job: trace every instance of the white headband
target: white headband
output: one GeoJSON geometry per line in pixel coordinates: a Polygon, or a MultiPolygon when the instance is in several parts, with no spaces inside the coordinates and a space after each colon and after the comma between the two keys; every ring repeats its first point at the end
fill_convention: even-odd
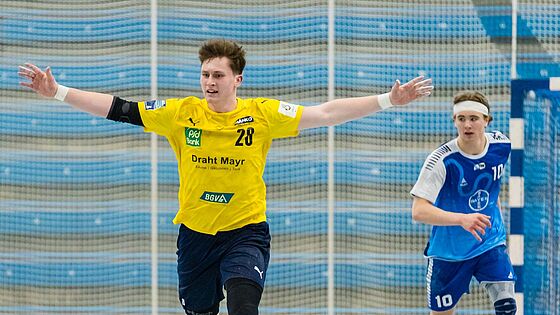
{"type": "Polygon", "coordinates": [[[472,101],[463,101],[454,105],[453,110],[453,114],[456,115],[461,112],[466,111],[472,111],[481,113],[484,115],[488,116],[489,114],[488,108],[483,104],[478,102],[472,101]]]}

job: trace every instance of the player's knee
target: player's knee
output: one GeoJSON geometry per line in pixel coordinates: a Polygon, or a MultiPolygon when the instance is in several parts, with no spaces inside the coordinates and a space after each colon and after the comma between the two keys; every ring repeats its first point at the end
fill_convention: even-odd
{"type": "Polygon", "coordinates": [[[494,304],[496,315],[514,315],[517,309],[516,305],[514,289],[514,282],[509,281],[507,282],[493,282],[485,283],[484,287],[485,287],[488,293],[491,300],[494,304]]]}
{"type": "Polygon", "coordinates": [[[517,310],[516,303],[515,299],[511,298],[507,298],[496,301],[494,304],[496,315],[515,315],[517,310]]]}

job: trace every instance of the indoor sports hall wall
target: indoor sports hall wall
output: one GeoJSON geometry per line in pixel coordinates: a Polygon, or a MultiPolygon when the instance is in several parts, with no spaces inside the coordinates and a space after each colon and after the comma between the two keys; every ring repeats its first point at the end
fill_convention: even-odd
{"type": "MultiPolygon", "coordinates": [[[[327,127],[304,132],[297,138],[274,142],[264,176],[268,187],[268,215],[272,236],[272,256],[260,313],[264,314],[426,314],[425,265],[422,253],[431,227],[411,222],[409,192],[428,153],[456,134],[450,116],[452,96],[460,90],[477,89],[489,96],[494,119],[490,127],[509,134],[511,78],[560,77],[559,0],[518,0],[517,21],[513,24],[511,1],[473,0],[380,1],[374,0],[277,0],[157,1],[139,0],[2,1],[0,5],[0,314],[181,314],[176,291],[176,228],[171,221],[177,209],[176,197],[178,182],[175,158],[164,138],[154,139],[137,127],[108,121],[79,112],[62,103],[41,98],[18,85],[17,66],[27,62],[50,68],[60,84],[142,100],[200,95],[198,48],[203,41],[216,37],[234,39],[249,52],[240,97],[269,97],[308,106],[336,98],[387,92],[396,78],[404,82],[420,74],[433,78],[435,94],[408,106],[335,127],[330,140],[327,127]],[[151,173],[153,156],[157,157],[157,195],[151,173]],[[333,159],[329,161],[329,146],[334,149],[333,159]],[[329,162],[334,166],[334,173],[329,173],[329,162]]],[[[460,306],[464,314],[494,314],[493,307],[482,290],[473,282],[470,295],[464,297],[460,306]]],[[[525,288],[526,314],[560,314],[555,305],[532,305],[530,285],[525,288]]],[[[560,286],[558,263],[538,269],[540,277],[560,286]]],[[[501,196],[505,220],[509,223],[508,167],[501,196]]]]}

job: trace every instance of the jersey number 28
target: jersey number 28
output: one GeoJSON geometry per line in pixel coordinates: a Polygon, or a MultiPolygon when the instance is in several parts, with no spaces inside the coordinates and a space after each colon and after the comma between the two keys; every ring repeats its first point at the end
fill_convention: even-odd
{"type": "Polygon", "coordinates": [[[238,129],[237,132],[239,136],[235,144],[235,146],[251,146],[253,142],[254,128],[250,127],[249,127],[245,130],[246,129],[238,129]]]}

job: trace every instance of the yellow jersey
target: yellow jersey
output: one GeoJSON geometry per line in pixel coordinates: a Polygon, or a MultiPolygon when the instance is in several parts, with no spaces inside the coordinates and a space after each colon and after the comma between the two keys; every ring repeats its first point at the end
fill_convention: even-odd
{"type": "Polygon", "coordinates": [[[266,189],[263,177],[267,154],[273,139],[297,136],[299,123],[304,107],[266,98],[237,99],[237,106],[235,110],[225,113],[218,113],[211,110],[205,100],[194,97],[141,102],[137,103],[146,132],[153,132],[167,138],[177,158],[180,183],[178,194],[179,209],[173,221],[176,224],[184,224],[189,228],[198,232],[215,235],[218,231],[228,231],[251,224],[266,221],[266,189]]]}

